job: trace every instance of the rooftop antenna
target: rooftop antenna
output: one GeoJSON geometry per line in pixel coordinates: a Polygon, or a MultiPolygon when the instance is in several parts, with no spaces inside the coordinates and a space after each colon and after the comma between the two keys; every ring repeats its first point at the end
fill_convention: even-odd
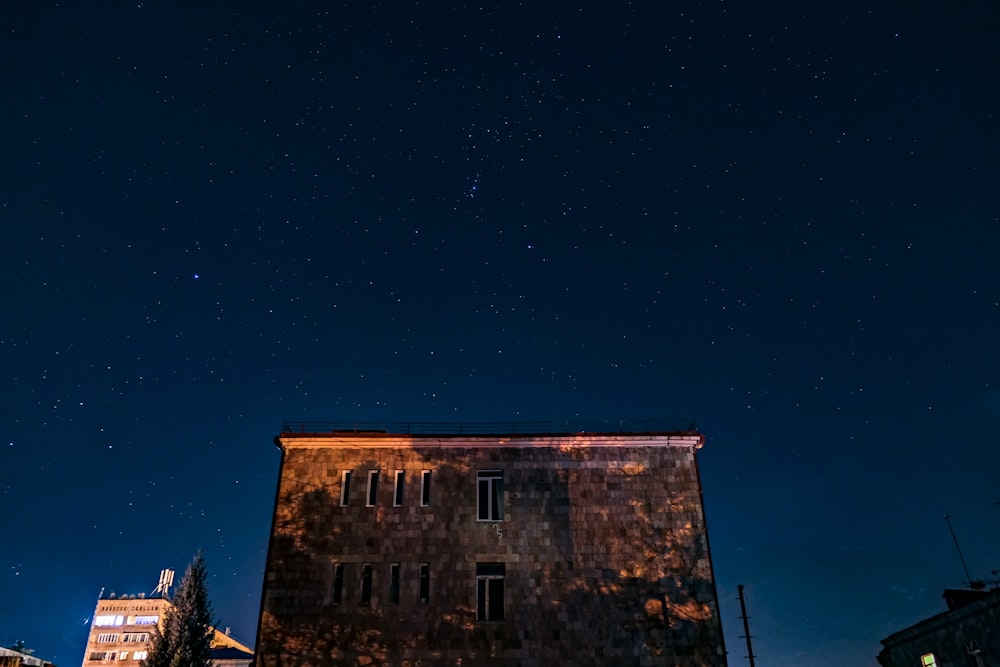
{"type": "Polygon", "coordinates": [[[954,531],[950,521],[949,515],[945,514],[944,519],[947,524],[954,543],[962,564],[966,577],[966,582],[970,588],[977,590],[982,588],[982,582],[974,581],[971,576],[954,531]]]}
{"type": "Polygon", "coordinates": [[[169,588],[173,585],[174,577],[174,571],[170,569],[163,569],[160,573],[159,581],[157,586],[154,590],[152,594],[160,593],[162,597],[166,598],[169,597],[169,588]]]}

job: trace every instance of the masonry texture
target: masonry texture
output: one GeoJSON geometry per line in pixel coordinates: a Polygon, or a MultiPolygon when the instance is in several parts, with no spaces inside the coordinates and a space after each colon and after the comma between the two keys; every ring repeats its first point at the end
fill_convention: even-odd
{"type": "Polygon", "coordinates": [[[695,456],[704,439],[697,433],[584,435],[437,436],[334,432],[325,434],[284,434],[275,440],[282,450],[281,471],[264,584],[256,663],[260,667],[314,667],[340,665],[452,665],[496,667],[619,665],[722,666],[726,664],[695,456]],[[377,488],[371,489],[372,471],[378,471],[377,488]],[[345,471],[351,474],[345,494],[345,471]]]}

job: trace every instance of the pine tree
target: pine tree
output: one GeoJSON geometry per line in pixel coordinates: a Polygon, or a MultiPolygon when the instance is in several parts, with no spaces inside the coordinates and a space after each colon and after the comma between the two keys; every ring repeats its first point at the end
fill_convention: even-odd
{"type": "Polygon", "coordinates": [[[207,592],[207,570],[200,550],[185,573],[173,601],[173,607],[166,612],[162,629],[157,628],[146,659],[141,663],[146,667],[210,667],[210,649],[214,625],[213,612],[207,592]]]}

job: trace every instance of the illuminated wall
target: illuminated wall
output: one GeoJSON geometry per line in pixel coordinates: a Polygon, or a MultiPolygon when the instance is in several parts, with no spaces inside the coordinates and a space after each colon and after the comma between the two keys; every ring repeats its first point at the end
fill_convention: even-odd
{"type": "Polygon", "coordinates": [[[265,577],[256,664],[260,667],[298,667],[326,665],[465,665],[505,667],[537,665],[726,665],[695,457],[703,438],[698,434],[582,436],[409,436],[333,433],[326,435],[283,435],[278,439],[283,452],[277,501],[265,577]]]}

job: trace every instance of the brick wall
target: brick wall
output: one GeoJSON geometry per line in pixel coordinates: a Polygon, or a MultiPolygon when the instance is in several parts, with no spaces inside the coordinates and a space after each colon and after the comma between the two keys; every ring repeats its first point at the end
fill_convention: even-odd
{"type": "Polygon", "coordinates": [[[708,552],[693,445],[670,445],[666,439],[518,438],[499,445],[497,439],[427,442],[418,437],[400,443],[339,438],[303,441],[283,438],[283,461],[265,580],[257,654],[259,667],[296,667],[338,665],[470,665],[496,667],[567,665],[725,665],[714,584],[708,552]],[[477,563],[488,565],[479,572],[503,570],[503,620],[477,620],[477,563]],[[480,521],[477,515],[477,473],[480,469],[503,472],[503,520],[480,521]],[[368,470],[380,471],[376,505],[368,507],[368,470]],[[399,602],[390,601],[390,564],[399,564],[399,602]],[[420,506],[423,470],[431,470],[431,505],[420,506]],[[403,504],[393,506],[396,470],[405,470],[403,504]],[[371,565],[371,594],[367,605],[361,598],[364,565],[371,565]],[[420,601],[420,565],[429,571],[429,598],[420,601]],[[348,504],[341,506],[343,471],[353,472],[348,504]],[[335,603],[338,570],[342,581],[339,604],[335,603]]]}

